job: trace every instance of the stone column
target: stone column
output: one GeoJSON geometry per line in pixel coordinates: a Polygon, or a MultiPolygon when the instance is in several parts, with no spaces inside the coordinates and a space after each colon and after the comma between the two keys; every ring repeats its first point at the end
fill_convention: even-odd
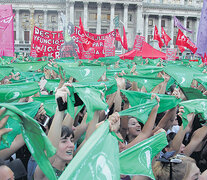
{"type": "Polygon", "coordinates": [[[149,15],[147,13],[145,16],[145,41],[148,42],[148,21],[149,15]]]}
{"type": "Polygon", "coordinates": [[[184,5],[185,1],[184,0],[180,0],[180,4],[183,5],[184,5]]]}
{"type": "Polygon", "coordinates": [[[70,15],[69,19],[72,24],[74,24],[74,6],[75,2],[74,1],[70,1],[69,6],[70,4],[70,15]]]}
{"type": "Polygon", "coordinates": [[[157,26],[158,30],[158,33],[161,34],[161,25],[162,15],[158,15],[158,28],[157,26]]]}
{"type": "Polygon", "coordinates": [[[63,27],[66,26],[69,21],[70,9],[70,3],[69,5],[70,1],[68,0],[66,0],[66,11],[65,18],[65,22],[64,23],[66,24],[63,24],[63,27]]]}
{"type": "Polygon", "coordinates": [[[84,24],[84,29],[87,30],[88,30],[87,24],[88,22],[87,23],[88,17],[88,2],[84,2],[84,22],[83,26],[84,24]]]}
{"type": "Polygon", "coordinates": [[[129,4],[128,3],[124,3],[124,21],[125,31],[128,32],[128,8],[129,4]]]}
{"type": "Polygon", "coordinates": [[[18,45],[19,41],[19,31],[20,33],[19,24],[20,26],[19,19],[19,9],[16,9],[16,16],[15,14],[16,18],[16,42],[18,45]]]}
{"type": "Polygon", "coordinates": [[[114,24],[113,20],[115,16],[115,3],[110,3],[111,7],[110,16],[110,31],[113,31],[114,28],[114,24]]]}
{"type": "MultiPolygon", "coordinates": [[[[30,10],[30,40],[29,38],[30,42],[32,37],[33,37],[34,25],[35,24],[34,15],[35,12],[33,6],[30,10]]],[[[24,31],[21,32],[23,32],[23,36],[22,36],[24,40],[24,31]]]]}
{"type": "Polygon", "coordinates": [[[200,17],[197,17],[196,24],[196,28],[195,26],[196,32],[194,43],[195,41],[197,45],[197,38],[199,27],[200,17]]]}
{"type": "MultiPolygon", "coordinates": [[[[187,18],[188,17],[184,16],[184,27],[187,28],[187,18]]],[[[188,33],[185,31],[182,32],[186,35],[188,33]]]]}
{"type": "Polygon", "coordinates": [[[144,36],[142,35],[144,35],[143,32],[144,23],[142,15],[143,13],[143,8],[142,4],[138,4],[137,7],[137,17],[136,30],[136,34],[144,36]]]}
{"type": "Polygon", "coordinates": [[[47,17],[48,19],[47,14],[47,10],[44,10],[44,29],[47,30],[47,17]]]}
{"type": "Polygon", "coordinates": [[[56,11],[58,12],[58,31],[59,31],[63,30],[63,25],[61,21],[61,11],[60,10],[56,11]]]}
{"type": "Polygon", "coordinates": [[[101,8],[102,4],[103,3],[99,2],[97,4],[97,27],[96,32],[97,34],[101,34],[101,8]]]}
{"type": "Polygon", "coordinates": [[[170,35],[171,39],[170,44],[173,45],[175,44],[173,44],[174,38],[174,18],[175,17],[171,16],[171,37],[170,35]]]}

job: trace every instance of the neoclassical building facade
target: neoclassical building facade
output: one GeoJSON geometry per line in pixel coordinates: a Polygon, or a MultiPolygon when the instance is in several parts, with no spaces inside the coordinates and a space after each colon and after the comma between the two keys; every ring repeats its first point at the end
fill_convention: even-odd
{"type": "MultiPolygon", "coordinates": [[[[14,27],[15,49],[16,51],[29,52],[30,50],[31,36],[34,25],[47,30],[53,30],[55,31],[63,29],[63,25],[60,19],[61,13],[62,11],[66,16],[66,20],[71,22],[78,27],[79,23],[79,17],[81,17],[85,29],[90,32],[99,34],[108,33],[114,29],[114,25],[113,21],[114,17],[119,16],[120,24],[119,30],[122,35],[122,27],[124,24],[127,34],[129,50],[133,47],[134,37],[138,34],[144,36],[147,42],[153,44],[154,25],[158,26],[158,32],[161,33],[161,27],[163,27],[166,32],[172,39],[168,47],[174,47],[178,29],[174,25],[174,15],[178,18],[184,26],[194,31],[192,33],[184,32],[186,36],[190,37],[191,40],[196,43],[196,39],[200,18],[203,1],[201,0],[82,0],[84,1],[78,0],[0,0],[0,4],[12,4],[15,16],[14,21],[14,27]]],[[[121,49],[120,45],[117,43],[117,50],[121,49]]]]}

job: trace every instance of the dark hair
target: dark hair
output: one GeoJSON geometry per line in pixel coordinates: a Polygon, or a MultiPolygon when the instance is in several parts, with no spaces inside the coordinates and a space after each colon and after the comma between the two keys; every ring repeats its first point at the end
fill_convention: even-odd
{"type": "Polygon", "coordinates": [[[68,137],[72,134],[73,139],[74,138],[74,134],[72,129],[66,126],[62,126],[61,135],[61,137],[67,138],[68,137]]]}
{"type": "Polygon", "coordinates": [[[5,164],[4,160],[0,159],[0,166],[6,165],[5,164]]]}

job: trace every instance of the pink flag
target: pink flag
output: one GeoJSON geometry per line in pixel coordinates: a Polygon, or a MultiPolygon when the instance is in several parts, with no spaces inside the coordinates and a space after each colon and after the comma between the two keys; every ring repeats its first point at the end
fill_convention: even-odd
{"type": "Polygon", "coordinates": [[[12,21],[13,20],[13,16],[14,15],[3,18],[0,19],[0,30],[3,30],[4,31],[12,21]]]}
{"type": "Polygon", "coordinates": [[[0,30],[1,28],[0,35],[0,48],[3,52],[3,55],[6,56],[14,56],[14,39],[13,22],[13,14],[12,5],[0,5],[0,30]]]}

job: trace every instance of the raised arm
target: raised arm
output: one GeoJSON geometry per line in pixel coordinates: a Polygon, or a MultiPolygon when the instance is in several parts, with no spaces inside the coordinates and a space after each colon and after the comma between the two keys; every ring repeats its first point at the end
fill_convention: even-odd
{"type": "Polygon", "coordinates": [[[156,99],[158,103],[152,110],[149,116],[147,121],[144,126],[140,134],[130,143],[126,146],[126,150],[127,149],[144,140],[150,137],[152,134],[153,133],[152,130],[154,126],[155,121],[157,114],[158,109],[159,107],[159,103],[160,99],[154,94],[153,93],[152,98],[156,98],[156,99]]]}

